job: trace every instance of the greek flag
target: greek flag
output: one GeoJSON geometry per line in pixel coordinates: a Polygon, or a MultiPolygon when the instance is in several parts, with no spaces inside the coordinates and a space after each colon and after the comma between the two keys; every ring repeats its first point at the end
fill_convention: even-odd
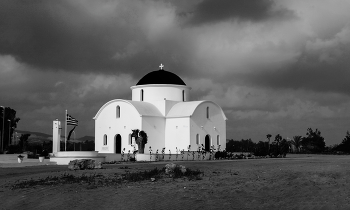
{"type": "Polygon", "coordinates": [[[78,120],[77,120],[68,114],[67,115],[66,117],[67,125],[71,125],[78,126],[78,120]]]}

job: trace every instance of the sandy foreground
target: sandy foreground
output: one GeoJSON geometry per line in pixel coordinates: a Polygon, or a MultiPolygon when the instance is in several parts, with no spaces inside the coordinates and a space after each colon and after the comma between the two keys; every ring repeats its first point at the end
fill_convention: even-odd
{"type": "Polygon", "coordinates": [[[189,168],[204,171],[203,180],[190,181],[183,179],[174,180],[169,178],[161,179],[154,182],[148,181],[133,183],[125,183],[108,187],[96,186],[92,187],[86,184],[68,184],[52,186],[37,186],[29,188],[11,190],[10,186],[17,181],[44,178],[51,176],[58,176],[64,173],[71,173],[76,175],[87,174],[97,174],[112,175],[125,173],[126,170],[132,171],[161,168],[168,162],[103,165],[104,169],[84,171],[69,171],[66,166],[47,165],[26,167],[6,168],[0,168],[0,209],[316,209],[350,209],[350,156],[310,155],[289,155],[283,159],[261,159],[210,161],[191,161],[175,162],[189,168]],[[120,169],[126,166],[130,169],[120,169]]]}

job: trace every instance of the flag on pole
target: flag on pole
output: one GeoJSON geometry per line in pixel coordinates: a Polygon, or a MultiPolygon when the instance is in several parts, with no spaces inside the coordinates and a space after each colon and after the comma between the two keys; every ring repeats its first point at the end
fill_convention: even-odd
{"type": "Polygon", "coordinates": [[[66,118],[67,125],[71,125],[78,126],[78,120],[77,120],[68,114],[67,113],[66,118]]]}
{"type": "MultiPolygon", "coordinates": [[[[76,127],[75,125],[74,127],[69,133],[67,139],[67,141],[69,141],[72,133],[73,133],[76,127]]],[[[74,140],[75,140],[75,139],[74,138],[74,140]]]]}
{"type": "Polygon", "coordinates": [[[65,131],[65,151],[67,151],[67,125],[73,125],[74,127],[74,129],[73,128],[69,135],[70,136],[72,131],[74,130],[76,126],[78,126],[78,120],[77,120],[73,117],[68,114],[67,110],[66,110],[65,131]]]}

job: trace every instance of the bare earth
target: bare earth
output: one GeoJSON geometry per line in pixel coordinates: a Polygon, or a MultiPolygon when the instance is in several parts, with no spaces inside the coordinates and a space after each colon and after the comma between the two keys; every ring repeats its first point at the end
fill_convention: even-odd
{"type": "Polygon", "coordinates": [[[148,163],[136,163],[108,165],[104,165],[105,169],[86,171],[69,171],[66,166],[57,166],[53,165],[9,168],[0,168],[0,209],[134,209],[316,209],[350,209],[350,156],[306,155],[289,155],[283,159],[262,159],[210,161],[201,161],[175,162],[187,167],[204,171],[203,180],[190,181],[182,179],[173,180],[169,178],[154,181],[146,181],[135,183],[125,183],[121,185],[106,187],[91,187],[77,184],[54,186],[38,186],[30,188],[12,190],[8,187],[18,180],[44,178],[65,173],[81,174],[100,173],[105,175],[119,173],[123,173],[127,170],[132,171],[158,168],[162,168],[167,162],[148,163]],[[131,169],[119,169],[127,165],[131,169]]]}

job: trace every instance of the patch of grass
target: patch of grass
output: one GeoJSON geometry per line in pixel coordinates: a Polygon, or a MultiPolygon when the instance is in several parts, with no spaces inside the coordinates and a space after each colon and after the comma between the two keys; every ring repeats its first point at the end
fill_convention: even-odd
{"type": "Polygon", "coordinates": [[[161,178],[164,173],[164,170],[160,170],[157,168],[156,168],[152,170],[147,170],[139,172],[128,172],[122,175],[123,180],[125,180],[131,182],[136,182],[145,180],[149,180],[152,178],[157,178],[157,179],[161,178]]]}
{"type": "Polygon", "coordinates": [[[49,176],[45,178],[41,178],[37,180],[31,179],[30,180],[16,181],[11,187],[11,189],[17,189],[34,187],[39,185],[44,186],[51,186],[63,184],[72,184],[76,183],[83,184],[93,184],[100,178],[104,176],[100,174],[95,174],[87,175],[83,174],[80,176],[76,176],[72,174],[65,173],[59,176],[49,176]]]}
{"type": "MultiPolygon", "coordinates": [[[[92,189],[103,186],[109,186],[116,185],[120,184],[124,182],[138,182],[147,180],[151,180],[152,177],[158,180],[165,176],[165,168],[161,169],[155,168],[151,170],[140,171],[134,172],[126,171],[126,173],[122,174],[115,173],[115,174],[111,176],[107,176],[102,174],[88,174],[76,175],[68,173],[63,174],[58,176],[49,176],[45,178],[41,178],[36,180],[32,179],[28,180],[17,181],[9,187],[13,190],[17,189],[30,188],[38,186],[53,186],[67,184],[77,184],[88,185],[87,189],[92,189]]],[[[175,169],[172,177],[173,179],[186,177],[190,180],[199,180],[201,179],[200,175],[204,173],[198,170],[192,170],[187,168],[186,172],[182,173],[180,169],[175,169]]]]}
{"type": "Polygon", "coordinates": [[[122,162],[118,161],[112,161],[108,162],[103,162],[103,164],[120,164],[122,162]]]}
{"type": "Polygon", "coordinates": [[[127,166],[121,166],[123,167],[119,167],[119,169],[131,169],[127,166]]]}

